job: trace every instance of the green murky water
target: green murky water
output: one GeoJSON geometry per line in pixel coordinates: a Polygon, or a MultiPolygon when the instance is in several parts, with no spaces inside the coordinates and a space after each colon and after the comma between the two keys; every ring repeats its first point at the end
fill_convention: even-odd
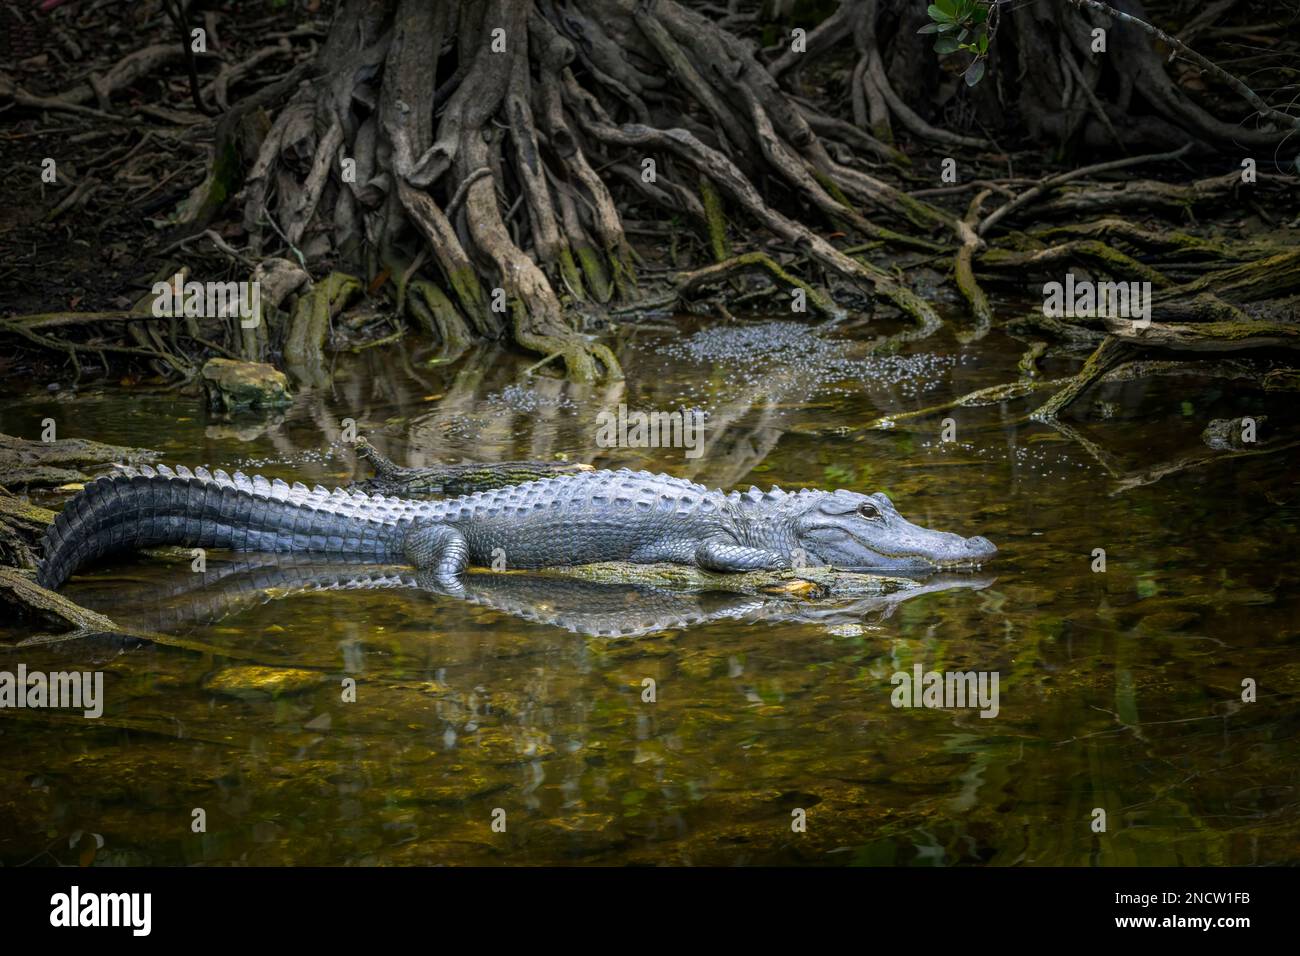
{"type": "Polygon", "coordinates": [[[860,343],[791,357],[788,341],[772,330],[710,340],[693,353],[650,329],[622,346],[627,386],[586,391],[549,380],[512,388],[527,361],[481,351],[451,366],[427,365],[430,352],[364,353],[343,363],[334,395],[303,399],[280,419],[217,421],[192,399],[105,389],[5,404],[0,431],[32,437],[53,416],[62,434],[158,448],[169,460],[331,484],[369,474],[339,440],[346,417],[392,457],[407,463],[568,455],[600,465],[653,468],[718,486],[814,485],[888,491],[906,517],[929,526],[990,537],[1003,551],[981,584],[827,608],[750,606],[731,597],[683,598],[664,607],[635,589],[484,591],[480,605],[412,587],[298,590],[288,578],[215,556],[200,585],[186,564],[144,560],[104,566],[68,587],[74,600],[169,634],[157,644],[111,640],[19,646],[32,632],[0,625],[0,669],[103,670],[106,704],[98,721],[54,711],[0,710],[0,863],[76,863],[102,838],[94,863],[407,864],[1272,864],[1300,860],[1296,452],[1242,456],[1149,480],[1152,468],[1206,451],[1198,435],[1210,419],[1252,414],[1287,423],[1286,404],[1222,382],[1181,378],[1106,386],[1073,436],[1020,420],[1024,403],[953,411],[955,442],[940,442],[942,415],[863,435],[857,427],[881,414],[919,408],[1016,377],[1015,348],[995,337],[965,348],[943,334],[907,349],[913,356],[864,363],[860,343]],[[635,409],[705,408],[709,415],[705,454],[690,460],[678,449],[598,449],[594,413],[620,401],[635,409]],[[891,675],[914,667],[998,673],[1000,711],[893,708],[891,675]],[[691,614],[705,620],[626,638],[592,637],[520,615],[546,620],[691,614]],[[343,679],[356,680],[356,702],[341,701],[343,679]],[[1106,549],[1106,572],[1092,571],[1095,548],[1106,549]],[[1256,682],[1257,701],[1242,702],[1243,680],[1256,682]],[[195,808],[206,813],[206,833],[192,832],[195,808]]]}

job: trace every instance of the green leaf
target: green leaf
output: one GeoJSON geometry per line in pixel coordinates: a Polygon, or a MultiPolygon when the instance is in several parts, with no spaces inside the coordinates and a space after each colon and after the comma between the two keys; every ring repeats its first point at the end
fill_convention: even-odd
{"type": "Polygon", "coordinates": [[[965,41],[970,34],[970,31],[967,29],[962,29],[961,33],[959,34],[957,39],[960,41],[965,41]]]}
{"type": "Polygon", "coordinates": [[[954,22],[946,22],[938,25],[938,32],[949,32],[958,28],[958,24],[954,22]]]}
{"type": "Polygon", "coordinates": [[[935,52],[941,55],[946,55],[957,51],[960,45],[957,40],[951,37],[941,37],[936,40],[934,47],[935,52]]]}
{"type": "Polygon", "coordinates": [[[986,53],[988,49],[989,38],[987,33],[980,35],[978,42],[978,49],[981,54],[986,53]]]}
{"type": "Polygon", "coordinates": [[[945,11],[935,4],[931,4],[926,10],[931,19],[937,22],[945,22],[953,20],[951,14],[945,11]]]}
{"type": "Polygon", "coordinates": [[[934,23],[928,23],[921,27],[917,32],[919,34],[930,34],[939,32],[941,28],[940,24],[934,23]]]}
{"type": "Polygon", "coordinates": [[[988,10],[983,7],[979,7],[972,13],[970,18],[975,25],[983,23],[988,19],[988,10]]]}
{"type": "Polygon", "coordinates": [[[985,65],[986,61],[983,59],[977,59],[968,68],[964,74],[966,83],[968,87],[973,87],[981,80],[985,72],[985,65]]]}
{"type": "Polygon", "coordinates": [[[947,15],[951,19],[955,18],[957,10],[957,0],[936,0],[935,5],[939,10],[947,15]]]}

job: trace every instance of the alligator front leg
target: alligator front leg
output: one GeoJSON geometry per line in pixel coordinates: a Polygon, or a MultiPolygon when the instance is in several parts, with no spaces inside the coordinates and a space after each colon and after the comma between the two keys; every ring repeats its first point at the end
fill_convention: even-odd
{"type": "Polygon", "coordinates": [[[695,553],[695,562],[701,569],[726,573],[786,569],[791,567],[791,562],[787,557],[770,550],[745,547],[726,537],[714,537],[703,540],[697,547],[695,553]]]}
{"type": "Polygon", "coordinates": [[[431,572],[440,584],[449,587],[459,587],[459,577],[469,566],[469,550],[467,541],[460,531],[448,525],[438,524],[427,524],[414,527],[407,535],[403,543],[403,551],[408,560],[418,569],[431,572]]]}

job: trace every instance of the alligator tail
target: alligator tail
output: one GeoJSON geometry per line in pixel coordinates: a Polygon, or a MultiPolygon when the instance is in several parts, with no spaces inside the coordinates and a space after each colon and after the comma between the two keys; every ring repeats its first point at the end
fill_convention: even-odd
{"type": "Polygon", "coordinates": [[[46,588],[59,588],[76,570],[111,553],[164,545],[253,551],[350,555],[369,560],[399,559],[406,531],[427,505],[413,501],[295,485],[237,474],[161,467],[129,469],[93,481],[69,501],[45,535],[37,582],[46,588]]]}

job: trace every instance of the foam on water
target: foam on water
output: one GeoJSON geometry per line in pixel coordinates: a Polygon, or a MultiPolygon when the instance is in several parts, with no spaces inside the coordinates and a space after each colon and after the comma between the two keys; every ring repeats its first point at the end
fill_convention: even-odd
{"type": "Polygon", "coordinates": [[[896,387],[902,396],[915,397],[942,383],[960,358],[927,352],[911,354],[880,353],[853,357],[848,351],[856,344],[848,340],[823,336],[815,329],[797,322],[777,320],[740,325],[712,326],[682,339],[666,342],[657,349],[662,355],[677,360],[725,367],[729,382],[744,386],[775,386],[785,398],[807,398],[817,395],[852,393],[864,385],[896,387]]]}

